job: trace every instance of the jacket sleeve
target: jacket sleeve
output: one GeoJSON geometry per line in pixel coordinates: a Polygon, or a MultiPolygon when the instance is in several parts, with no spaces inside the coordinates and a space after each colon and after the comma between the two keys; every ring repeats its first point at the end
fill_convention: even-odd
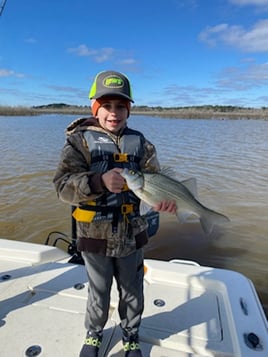
{"type": "Polygon", "coordinates": [[[77,133],[68,137],[61,153],[60,159],[53,181],[59,198],[63,201],[72,205],[77,205],[88,201],[94,199],[104,193],[105,191],[100,174],[98,174],[89,170],[90,164],[90,154],[84,143],[82,133],[77,133]]]}

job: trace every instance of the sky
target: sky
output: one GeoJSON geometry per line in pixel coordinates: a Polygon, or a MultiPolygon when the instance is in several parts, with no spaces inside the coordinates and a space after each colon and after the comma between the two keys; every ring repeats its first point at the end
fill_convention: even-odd
{"type": "MultiPolygon", "coordinates": [[[[268,0],[112,0],[77,0],[73,1],[59,0],[7,0],[0,17],[0,106],[32,106],[59,103],[82,106],[89,105],[88,93],[92,82],[97,73],[104,70],[115,70],[126,74],[131,82],[135,105],[170,107],[179,107],[203,105],[228,105],[259,108],[268,106],[268,0]]],[[[4,1],[0,0],[0,12],[4,1]]]]}

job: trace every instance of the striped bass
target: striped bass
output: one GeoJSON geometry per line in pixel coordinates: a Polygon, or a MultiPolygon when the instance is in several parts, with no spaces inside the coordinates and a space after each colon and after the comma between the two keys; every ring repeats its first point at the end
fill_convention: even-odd
{"type": "Polygon", "coordinates": [[[151,173],[135,171],[124,168],[120,174],[123,176],[126,181],[128,188],[134,192],[141,200],[151,207],[155,206],[164,200],[175,201],[177,206],[177,210],[176,215],[181,222],[181,217],[185,217],[185,213],[189,214],[193,214],[199,217],[200,223],[205,233],[209,235],[212,231],[214,226],[224,224],[230,221],[228,217],[211,209],[206,207],[201,203],[197,199],[191,191],[187,187],[187,182],[182,183],[171,177],[166,172],[151,173]]]}

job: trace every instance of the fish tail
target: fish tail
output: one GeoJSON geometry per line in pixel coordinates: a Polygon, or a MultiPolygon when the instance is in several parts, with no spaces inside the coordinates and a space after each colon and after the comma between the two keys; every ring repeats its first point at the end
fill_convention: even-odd
{"type": "Polygon", "coordinates": [[[222,225],[227,223],[231,221],[230,220],[227,216],[224,215],[211,210],[210,210],[208,211],[207,211],[200,216],[200,223],[205,233],[209,235],[212,231],[215,225],[222,225]]]}

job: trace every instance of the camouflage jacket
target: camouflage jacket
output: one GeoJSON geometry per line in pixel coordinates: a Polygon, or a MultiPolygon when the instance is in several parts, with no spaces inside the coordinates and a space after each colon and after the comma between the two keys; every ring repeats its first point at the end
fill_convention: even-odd
{"type": "MultiPolygon", "coordinates": [[[[117,136],[111,133],[106,131],[100,126],[95,118],[90,118],[81,118],[76,120],[69,125],[66,130],[67,137],[53,181],[58,195],[61,200],[73,206],[79,206],[89,201],[91,201],[107,193],[107,189],[103,186],[100,174],[91,170],[91,153],[83,134],[88,130],[95,131],[109,135],[112,140],[116,143],[124,133],[125,127],[117,136]]],[[[147,243],[147,222],[145,218],[138,215],[129,222],[125,220],[119,221],[116,232],[112,231],[112,226],[110,222],[77,222],[77,246],[78,250],[92,252],[103,255],[118,257],[125,256],[130,254],[147,243]]],[[[159,171],[160,167],[157,159],[155,147],[145,138],[144,149],[144,154],[139,163],[140,170],[145,171],[159,171]]]]}

